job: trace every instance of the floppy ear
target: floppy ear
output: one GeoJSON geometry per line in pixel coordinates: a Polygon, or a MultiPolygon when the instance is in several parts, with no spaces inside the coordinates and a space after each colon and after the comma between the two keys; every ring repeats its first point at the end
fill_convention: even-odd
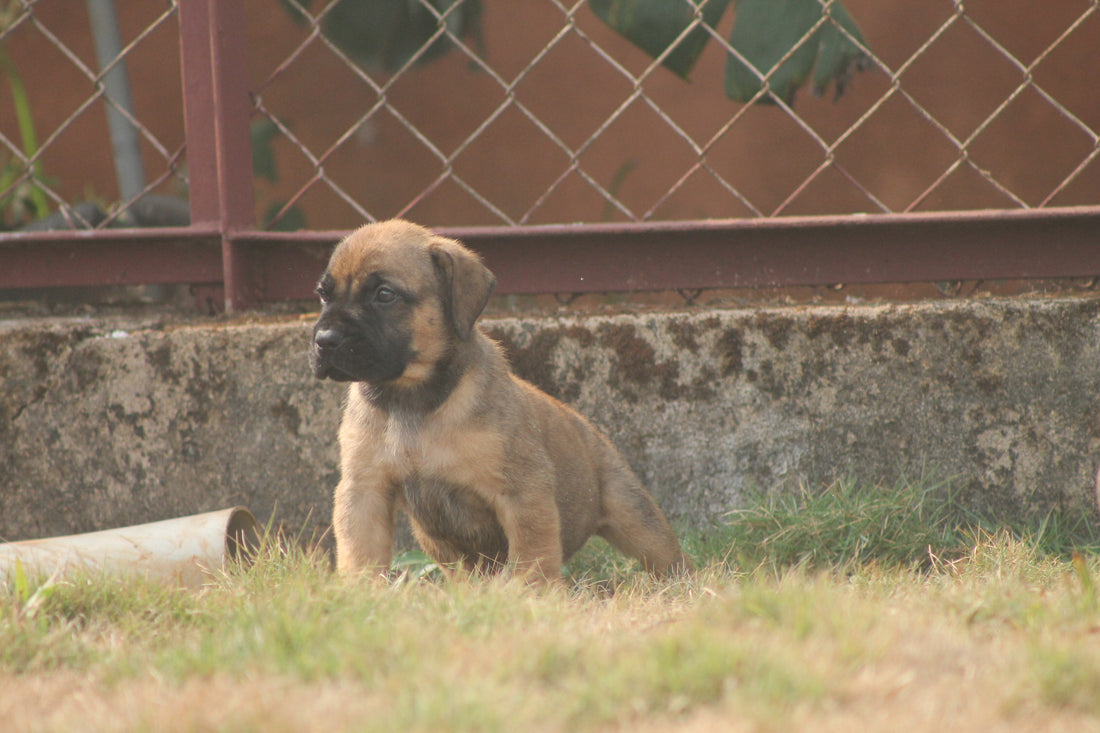
{"type": "Polygon", "coordinates": [[[440,280],[442,297],[448,308],[454,330],[461,339],[466,339],[470,334],[477,319],[485,307],[496,283],[495,275],[483,264],[478,256],[454,240],[436,238],[429,246],[433,264],[440,280]]]}

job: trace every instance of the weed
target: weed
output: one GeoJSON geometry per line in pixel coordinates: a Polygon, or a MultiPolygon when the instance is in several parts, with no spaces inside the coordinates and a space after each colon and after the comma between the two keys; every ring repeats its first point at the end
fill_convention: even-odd
{"type": "MultiPolygon", "coordinates": [[[[48,201],[44,190],[40,183],[42,176],[37,158],[40,152],[30,103],[20,75],[6,50],[5,44],[0,40],[0,75],[6,78],[22,143],[22,149],[19,156],[23,162],[9,161],[0,167],[0,229],[10,228],[14,225],[23,224],[46,215],[48,211],[48,201]]],[[[6,26],[14,20],[9,16],[15,5],[11,4],[0,18],[0,30],[7,30],[6,26]]]]}
{"type": "Polygon", "coordinates": [[[1079,552],[1075,552],[1072,557],[1072,564],[1077,577],[1081,586],[1082,605],[1089,611],[1095,611],[1097,608],[1097,595],[1096,588],[1091,571],[1088,566],[1084,558],[1079,552]]]}
{"type": "Polygon", "coordinates": [[[795,566],[817,569],[845,569],[877,563],[929,570],[950,567],[977,545],[976,536],[999,528],[1043,556],[1068,558],[1077,551],[1094,552],[1100,549],[1100,527],[1083,513],[1051,511],[1036,524],[1021,522],[1005,525],[971,511],[948,483],[919,482],[885,486],[841,480],[817,490],[803,486],[794,491],[761,495],[747,507],[729,512],[727,523],[702,538],[688,540],[709,559],[747,570],[763,566],[775,570],[795,566]]]}

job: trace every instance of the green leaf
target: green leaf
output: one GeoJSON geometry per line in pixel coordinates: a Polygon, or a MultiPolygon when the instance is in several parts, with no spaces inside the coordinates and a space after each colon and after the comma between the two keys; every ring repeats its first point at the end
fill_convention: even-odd
{"type": "Polygon", "coordinates": [[[1080,553],[1075,551],[1072,556],[1072,564],[1081,585],[1082,593],[1083,597],[1088,608],[1095,609],[1097,605],[1097,592],[1095,584],[1087,564],[1084,558],[1080,553]]]}
{"type": "Polygon", "coordinates": [[[272,141],[278,133],[278,128],[270,118],[264,118],[252,124],[251,129],[251,141],[253,168],[254,175],[272,182],[277,182],[278,175],[272,141]]]}
{"type": "Polygon", "coordinates": [[[735,22],[730,38],[730,45],[749,65],[732,53],[727,61],[726,94],[736,101],[747,102],[756,99],[766,79],[768,95],[760,97],[759,102],[780,99],[791,105],[796,91],[803,86],[813,73],[813,91],[820,96],[835,81],[838,97],[850,79],[853,68],[862,68],[867,59],[860,46],[866,44],[859,28],[840,2],[824,0],[738,0],[735,22]],[[818,26],[823,16],[828,17],[818,26]]]}
{"type": "MultiPolygon", "coordinates": [[[[4,44],[0,41],[0,69],[7,78],[22,143],[22,152],[26,159],[34,159],[38,154],[39,148],[33,114],[28,96],[19,73],[7,52],[4,44]]],[[[28,191],[30,200],[34,207],[36,217],[43,217],[47,215],[49,207],[45,192],[41,187],[32,184],[28,191]]],[[[30,166],[31,180],[37,180],[41,178],[40,164],[36,162],[30,166]]]]}
{"type": "Polygon", "coordinates": [[[835,83],[835,95],[837,99],[851,80],[853,70],[863,70],[869,67],[869,59],[862,49],[850,39],[856,39],[862,46],[866,47],[866,41],[854,20],[845,8],[838,2],[833,2],[829,10],[833,22],[823,27],[820,37],[820,47],[813,80],[813,93],[817,96],[824,95],[831,81],[835,83]]]}
{"type": "Polygon", "coordinates": [[[680,36],[696,21],[696,9],[692,0],[589,0],[590,7],[599,18],[621,35],[654,58],[660,58],[673,43],[676,47],[662,59],[662,64],[686,80],[710,38],[710,33],[706,26],[716,27],[731,0],[697,0],[702,23],[698,24],[680,40],[680,36]]]}
{"type": "MultiPolygon", "coordinates": [[[[404,0],[339,0],[325,13],[322,23],[323,34],[360,66],[389,73],[399,70],[415,57],[417,65],[434,59],[450,50],[453,44],[447,34],[436,36],[442,24],[453,37],[481,39],[481,0],[430,0],[426,3],[404,0]]],[[[293,18],[302,19],[301,11],[283,2],[293,18]]],[[[302,2],[302,7],[309,11],[310,2],[302,2]]]]}
{"type": "Polygon", "coordinates": [[[299,231],[306,228],[306,218],[304,213],[298,206],[291,206],[283,211],[286,206],[285,202],[276,201],[270,204],[265,211],[264,220],[264,228],[273,231],[290,232],[299,231]]]}
{"type": "Polygon", "coordinates": [[[14,583],[17,601],[21,604],[25,604],[29,596],[29,586],[26,574],[20,558],[16,556],[14,566],[14,583]]]}
{"type": "Polygon", "coordinates": [[[423,579],[440,572],[440,566],[425,553],[421,551],[409,551],[398,554],[393,560],[391,568],[405,575],[411,579],[423,579]]]}

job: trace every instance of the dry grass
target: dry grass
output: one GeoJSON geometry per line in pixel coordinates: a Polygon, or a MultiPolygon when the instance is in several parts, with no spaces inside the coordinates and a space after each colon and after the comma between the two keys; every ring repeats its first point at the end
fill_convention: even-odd
{"type": "MultiPolygon", "coordinates": [[[[228,574],[198,593],[91,577],[68,580],[35,595],[35,584],[0,591],[0,728],[6,731],[512,731],[603,730],[676,731],[895,730],[1100,730],[1100,613],[1092,578],[1100,567],[1095,559],[1044,551],[1033,535],[972,529],[954,550],[901,562],[864,555],[857,562],[737,565],[727,548],[702,558],[711,562],[694,577],[658,584],[597,548],[572,567],[576,586],[567,592],[536,593],[515,584],[480,581],[447,584],[408,577],[390,587],[340,583],[317,554],[269,545],[253,568],[228,574]]],[[[712,537],[696,547],[721,548],[712,537]]]]}

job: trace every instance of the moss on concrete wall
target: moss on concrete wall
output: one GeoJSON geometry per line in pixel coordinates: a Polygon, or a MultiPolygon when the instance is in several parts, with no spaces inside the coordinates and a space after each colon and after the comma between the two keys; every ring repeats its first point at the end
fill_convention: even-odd
{"type": "MultiPolygon", "coordinates": [[[[1095,481],[1100,445],[1100,301],[1090,299],[964,301],[935,304],[778,308],[488,320],[483,325],[507,350],[518,373],[577,407],[606,429],[674,520],[704,527],[744,501],[748,493],[846,477],[887,484],[901,476],[949,478],[973,505],[1011,518],[1061,507],[1095,513],[1095,481]]],[[[170,328],[126,319],[57,319],[0,323],[0,538],[10,540],[110,528],[244,503],[263,520],[273,512],[288,525],[324,528],[337,475],[336,433],[343,388],[313,380],[305,362],[310,322],[299,320],[263,323],[202,322],[170,328]]]]}

